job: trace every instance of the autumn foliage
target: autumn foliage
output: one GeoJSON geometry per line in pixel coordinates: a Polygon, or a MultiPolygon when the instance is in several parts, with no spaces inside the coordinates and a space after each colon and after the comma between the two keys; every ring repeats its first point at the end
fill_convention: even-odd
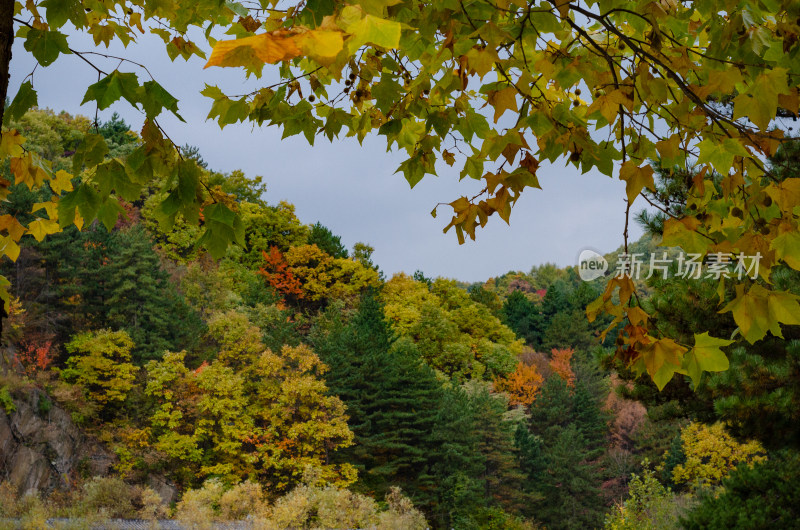
{"type": "Polygon", "coordinates": [[[538,372],[535,366],[528,365],[520,361],[515,370],[506,376],[495,380],[494,385],[495,390],[501,391],[507,393],[509,397],[509,404],[529,406],[534,402],[544,380],[543,376],[538,372]]]}
{"type": "Polygon", "coordinates": [[[554,348],[551,352],[551,358],[549,364],[552,370],[562,378],[566,382],[568,386],[573,386],[576,378],[571,366],[571,360],[574,350],[570,348],[560,349],[554,348]]]}
{"type": "Polygon", "coordinates": [[[732,470],[741,465],[748,465],[765,460],[764,449],[758,441],[739,442],[726,431],[722,423],[710,425],[694,422],[683,429],[681,433],[682,450],[686,458],[685,462],[676,466],[672,471],[672,477],[675,483],[688,485],[690,489],[705,486],[719,486],[732,470]]]}
{"type": "Polygon", "coordinates": [[[55,351],[52,340],[39,339],[41,340],[34,340],[24,341],[20,346],[16,354],[16,359],[21,365],[27,376],[30,376],[38,372],[46,370],[53,363],[55,351]]]}
{"type": "Polygon", "coordinates": [[[284,297],[289,296],[302,299],[303,295],[300,280],[296,278],[281,252],[276,246],[272,246],[269,253],[262,251],[263,256],[265,261],[265,265],[259,269],[259,273],[265,277],[269,285],[273,287],[284,297]]]}

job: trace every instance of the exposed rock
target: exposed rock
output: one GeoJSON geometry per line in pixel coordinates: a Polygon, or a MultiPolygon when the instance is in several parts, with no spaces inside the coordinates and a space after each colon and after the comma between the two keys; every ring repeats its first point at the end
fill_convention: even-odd
{"type": "Polygon", "coordinates": [[[161,498],[163,503],[169,505],[178,500],[178,492],[177,488],[163,477],[159,475],[149,475],[147,478],[147,485],[155,491],[161,498]]]}
{"type": "Polygon", "coordinates": [[[94,440],[85,435],[73,422],[66,411],[54,404],[45,412],[40,412],[48,407],[39,407],[39,400],[48,399],[43,391],[35,388],[13,390],[12,394],[16,410],[9,415],[0,409],[0,480],[7,480],[22,492],[36,490],[49,492],[55,489],[68,488],[81,476],[100,476],[108,474],[114,461],[114,456],[94,440]]]}

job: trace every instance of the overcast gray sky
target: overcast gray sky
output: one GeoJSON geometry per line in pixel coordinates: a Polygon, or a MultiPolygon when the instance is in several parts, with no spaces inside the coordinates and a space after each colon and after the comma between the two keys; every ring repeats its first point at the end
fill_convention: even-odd
{"type": "MultiPolygon", "coordinates": [[[[478,181],[458,181],[458,171],[443,164],[437,165],[438,177],[428,175],[412,190],[400,173],[394,174],[403,154],[386,152],[384,137],[368,137],[361,146],[355,139],[341,139],[331,144],[321,136],[312,148],[301,135],[281,141],[281,130],[274,127],[255,127],[249,124],[228,125],[221,131],[217,123],[206,119],[212,101],[199,94],[206,83],[219,86],[228,94],[243,94],[267,83],[262,80],[245,80],[242,69],[203,68],[204,61],[195,57],[187,62],[179,58],[170,63],[160,38],[147,34],[126,49],[113,46],[110,52],[145,64],[158,82],[179,100],[179,109],[186,123],[164,114],[159,120],[175,143],[197,145],[211,169],[226,172],[241,168],[248,176],[263,175],[268,186],[267,200],[272,204],[284,199],[296,205],[298,217],[305,223],[321,222],[339,235],[348,247],[361,240],[375,247],[374,260],[390,277],[394,272],[422,270],[429,276],[443,276],[468,281],[482,281],[512,270],[527,271],[534,265],[552,261],[561,266],[576,264],[580,249],[591,247],[607,253],[622,244],[625,184],[593,171],[583,175],[571,165],[545,165],[538,171],[542,190],[527,190],[512,211],[510,227],[495,215],[484,229],[477,231],[477,240],[458,245],[454,231],[441,233],[450,218],[449,207],[441,207],[435,220],[429,213],[438,202],[450,202],[462,195],[472,196],[480,190],[478,181]]],[[[80,106],[87,86],[97,80],[96,72],[76,56],[62,56],[48,68],[37,67],[33,79],[41,107],[94,116],[93,105],[80,106]]],[[[13,98],[23,78],[33,70],[34,61],[17,40],[13,52],[9,98],[13,98]]],[[[140,129],[144,117],[126,103],[119,103],[99,114],[106,121],[115,110],[135,129],[140,129]]],[[[74,33],[69,36],[70,47],[79,51],[96,50],[90,37],[74,33]]],[[[142,70],[123,62],[119,70],[135,72],[141,81],[149,79],[142,70]]],[[[102,63],[106,72],[114,69],[119,61],[102,63]]],[[[631,226],[632,241],[642,235],[637,226],[631,226]]]]}

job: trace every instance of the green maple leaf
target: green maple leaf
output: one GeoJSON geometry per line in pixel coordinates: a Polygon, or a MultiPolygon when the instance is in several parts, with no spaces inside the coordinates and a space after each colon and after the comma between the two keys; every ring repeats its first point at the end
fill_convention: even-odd
{"type": "Polygon", "coordinates": [[[38,62],[43,66],[47,66],[53,63],[57,58],[59,54],[71,54],[65,35],[57,31],[40,30],[35,28],[30,28],[27,32],[24,48],[31,53],[38,62]]]}
{"type": "Polygon", "coordinates": [[[45,17],[50,28],[60,28],[69,20],[77,27],[83,26],[86,22],[86,14],[80,1],[76,0],[44,0],[38,5],[46,9],[45,17]]]}
{"type": "Polygon", "coordinates": [[[800,234],[796,231],[788,231],[775,237],[770,244],[770,248],[776,251],[776,257],[783,260],[789,266],[796,270],[800,270],[800,234]]]}
{"type": "Polygon", "coordinates": [[[370,44],[385,48],[399,48],[402,24],[396,21],[384,19],[367,13],[363,18],[358,18],[358,13],[362,9],[352,6],[346,6],[342,14],[343,18],[353,20],[345,27],[346,31],[352,35],[348,43],[351,51],[356,50],[365,44],[370,44]]]}
{"type": "Polygon", "coordinates": [[[94,167],[101,162],[110,151],[103,137],[97,134],[89,133],[84,136],[83,141],[78,147],[73,156],[73,173],[77,174],[82,170],[84,165],[88,168],[94,167]]]}
{"type": "Polygon", "coordinates": [[[131,181],[123,165],[117,160],[111,160],[97,167],[94,178],[98,185],[99,191],[102,195],[109,195],[113,189],[119,196],[128,201],[133,201],[139,198],[141,191],[141,186],[132,182],[131,181]]]}
{"type": "Polygon", "coordinates": [[[4,116],[4,121],[15,120],[19,119],[30,109],[38,104],[37,94],[30,81],[24,81],[10,105],[6,108],[4,116]]]}
{"type": "Polygon", "coordinates": [[[149,119],[155,118],[164,109],[171,111],[177,117],[182,121],[185,122],[178,112],[178,100],[174,97],[155,81],[151,80],[144,83],[138,91],[138,99],[141,103],[146,114],[149,119]]]}
{"type": "Polygon", "coordinates": [[[692,378],[695,388],[700,382],[701,376],[703,371],[715,372],[724,371],[729,368],[729,362],[727,357],[720,348],[731,344],[735,341],[716,338],[709,336],[708,331],[701,334],[695,334],[695,344],[693,348],[684,355],[683,367],[688,375],[692,378]]]}
{"type": "Polygon", "coordinates": [[[102,203],[97,212],[97,218],[105,227],[109,232],[113,229],[120,213],[125,213],[125,209],[121,206],[116,198],[110,197],[102,203]]]}
{"type": "Polygon", "coordinates": [[[97,212],[101,205],[102,201],[100,194],[87,184],[83,183],[73,191],[66,194],[59,200],[58,207],[58,220],[61,228],[67,227],[75,222],[75,212],[77,208],[85,223],[87,223],[94,219],[97,212]]]}
{"type": "Polygon", "coordinates": [[[139,102],[139,84],[136,74],[132,73],[123,73],[116,70],[96,83],[89,86],[81,103],[82,105],[90,101],[96,101],[99,109],[103,110],[121,98],[128,100],[132,105],[136,106],[139,102]]]}
{"type": "Polygon", "coordinates": [[[435,167],[434,169],[435,157],[431,154],[418,150],[408,159],[402,162],[396,172],[402,172],[412,189],[427,173],[435,175],[435,167]]]}

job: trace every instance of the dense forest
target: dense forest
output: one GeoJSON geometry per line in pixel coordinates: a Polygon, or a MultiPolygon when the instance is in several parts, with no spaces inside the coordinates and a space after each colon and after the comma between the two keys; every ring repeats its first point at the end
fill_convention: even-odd
{"type": "MultiPolygon", "coordinates": [[[[235,197],[245,245],[227,247],[217,260],[197,244],[207,212],[195,224],[180,216],[166,222],[158,187],[144,188],[136,200],[124,201],[109,223],[98,221],[21,239],[17,260],[2,262],[2,274],[11,280],[10,310],[3,320],[0,413],[12,419],[20,403],[38,388],[37,414],[46,419],[55,406],[67,412],[72,422],[114,456],[106,476],[92,476],[89,466],[78,466],[54,488],[27,491],[7,476],[0,489],[0,517],[19,518],[32,529],[48,517],[178,519],[199,528],[214,521],[249,520],[259,528],[744,528],[793,527],[800,507],[800,327],[783,325],[782,334],[752,345],[736,336],[732,314],[718,312],[735,290],[710,279],[652,277],[638,282],[641,301],[658,328],[677,338],[704,332],[733,339],[708,346],[709,359],[721,348],[731,367],[673,377],[662,390],[616,357],[611,315],[586,320],[587,307],[603,293],[601,282],[581,281],[577,268],[546,264],[470,284],[417,272],[385,277],[366,242],[345,249],[339,236],[313,219],[299,220],[291,203],[273,203],[263,178],[210,169],[196,148],[185,146],[182,155],[197,162],[205,188],[235,197]],[[150,486],[153,476],[162,478],[169,495],[150,486]]],[[[53,170],[80,167],[89,140],[99,134],[110,148],[99,157],[125,159],[141,147],[141,137],[116,115],[104,123],[47,110],[31,110],[11,124],[27,139],[24,147],[52,163],[53,170]]],[[[36,219],[29,212],[48,208],[49,189],[11,185],[0,219],[28,225],[36,219]]],[[[650,199],[676,212],[684,207],[691,174],[657,166],[657,186],[650,199]]],[[[630,247],[647,261],[659,248],[665,217],[650,210],[637,217],[648,234],[630,247]]],[[[797,175],[796,154],[786,146],[770,162],[782,179],[797,175]]],[[[799,272],[782,265],[772,272],[778,287],[800,295],[799,272]]],[[[614,268],[621,249],[606,256],[614,268]]],[[[77,178],[60,184],[66,189],[80,184],[77,178]]]]}

